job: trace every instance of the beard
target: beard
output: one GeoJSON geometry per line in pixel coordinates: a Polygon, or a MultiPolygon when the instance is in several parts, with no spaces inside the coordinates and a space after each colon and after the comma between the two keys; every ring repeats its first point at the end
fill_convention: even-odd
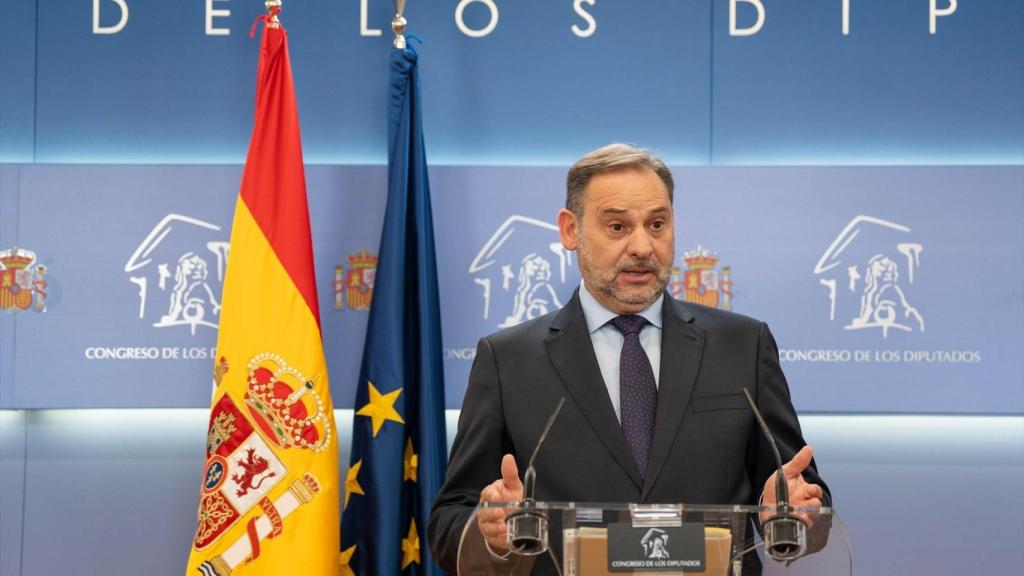
{"type": "Polygon", "coordinates": [[[616,302],[631,306],[640,305],[644,308],[654,303],[667,287],[670,277],[670,269],[658,262],[653,256],[642,259],[631,259],[617,263],[613,270],[602,270],[595,264],[589,247],[583,239],[582,232],[577,252],[580,268],[588,289],[593,293],[599,293],[616,302]],[[628,288],[620,285],[616,282],[618,275],[626,271],[637,272],[649,272],[655,275],[657,282],[648,288],[628,288]]]}

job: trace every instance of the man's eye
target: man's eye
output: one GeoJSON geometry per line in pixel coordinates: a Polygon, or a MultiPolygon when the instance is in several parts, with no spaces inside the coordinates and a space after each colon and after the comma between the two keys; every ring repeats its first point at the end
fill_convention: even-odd
{"type": "Polygon", "coordinates": [[[655,230],[659,230],[663,229],[665,225],[664,221],[659,220],[652,222],[651,227],[651,228],[655,230]]]}
{"type": "Polygon", "coordinates": [[[624,228],[624,226],[620,223],[614,223],[610,225],[611,230],[615,232],[621,232],[624,228]]]}

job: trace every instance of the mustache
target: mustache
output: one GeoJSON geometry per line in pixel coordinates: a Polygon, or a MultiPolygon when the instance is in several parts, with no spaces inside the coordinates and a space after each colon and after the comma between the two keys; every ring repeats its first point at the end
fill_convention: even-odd
{"type": "Polygon", "coordinates": [[[616,273],[627,272],[645,272],[658,273],[663,269],[655,260],[648,258],[649,259],[633,260],[619,264],[616,268],[616,273]]]}

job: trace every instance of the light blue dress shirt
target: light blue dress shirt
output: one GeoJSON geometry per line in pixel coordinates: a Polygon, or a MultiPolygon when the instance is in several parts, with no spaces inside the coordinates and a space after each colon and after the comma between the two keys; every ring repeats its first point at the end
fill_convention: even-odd
{"type": "MultiPolygon", "coordinates": [[[[601,373],[617,418],[621,421],[619,371],[620,373],[620,358],[624,337],[609,321],[619,315],[601,305],[581,281],[579,297],[601,373]]],[[[656,385],[659,383],[661,350],[662,324],[662,310],[664,295],[661,295],[654,303],[638,314],[648,321],[639,334],[640,342],[652,366],[656,385]]]]}

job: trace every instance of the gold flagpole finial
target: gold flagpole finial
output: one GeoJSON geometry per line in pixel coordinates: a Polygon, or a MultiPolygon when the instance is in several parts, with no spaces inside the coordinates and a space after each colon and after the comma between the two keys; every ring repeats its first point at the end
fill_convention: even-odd
{"type": "Polygon", "coordinates": [[[406,28],[407,22],[403,15],[405,3],[405,0],[395,0],[394,3],[396,12],[391,24],[393,30],[395,34],[395,38],[393,42],[394,49],[406,49],[406,40],[404,35],[406,28]]]}
{"type": "Polygon", "coordinates": [[[278,14],[281,10],[282,0],[265,0],[265,6],[269,14],[268,26],[275,28],[280,28],[280,22],[278,18],[278,14]]]}

